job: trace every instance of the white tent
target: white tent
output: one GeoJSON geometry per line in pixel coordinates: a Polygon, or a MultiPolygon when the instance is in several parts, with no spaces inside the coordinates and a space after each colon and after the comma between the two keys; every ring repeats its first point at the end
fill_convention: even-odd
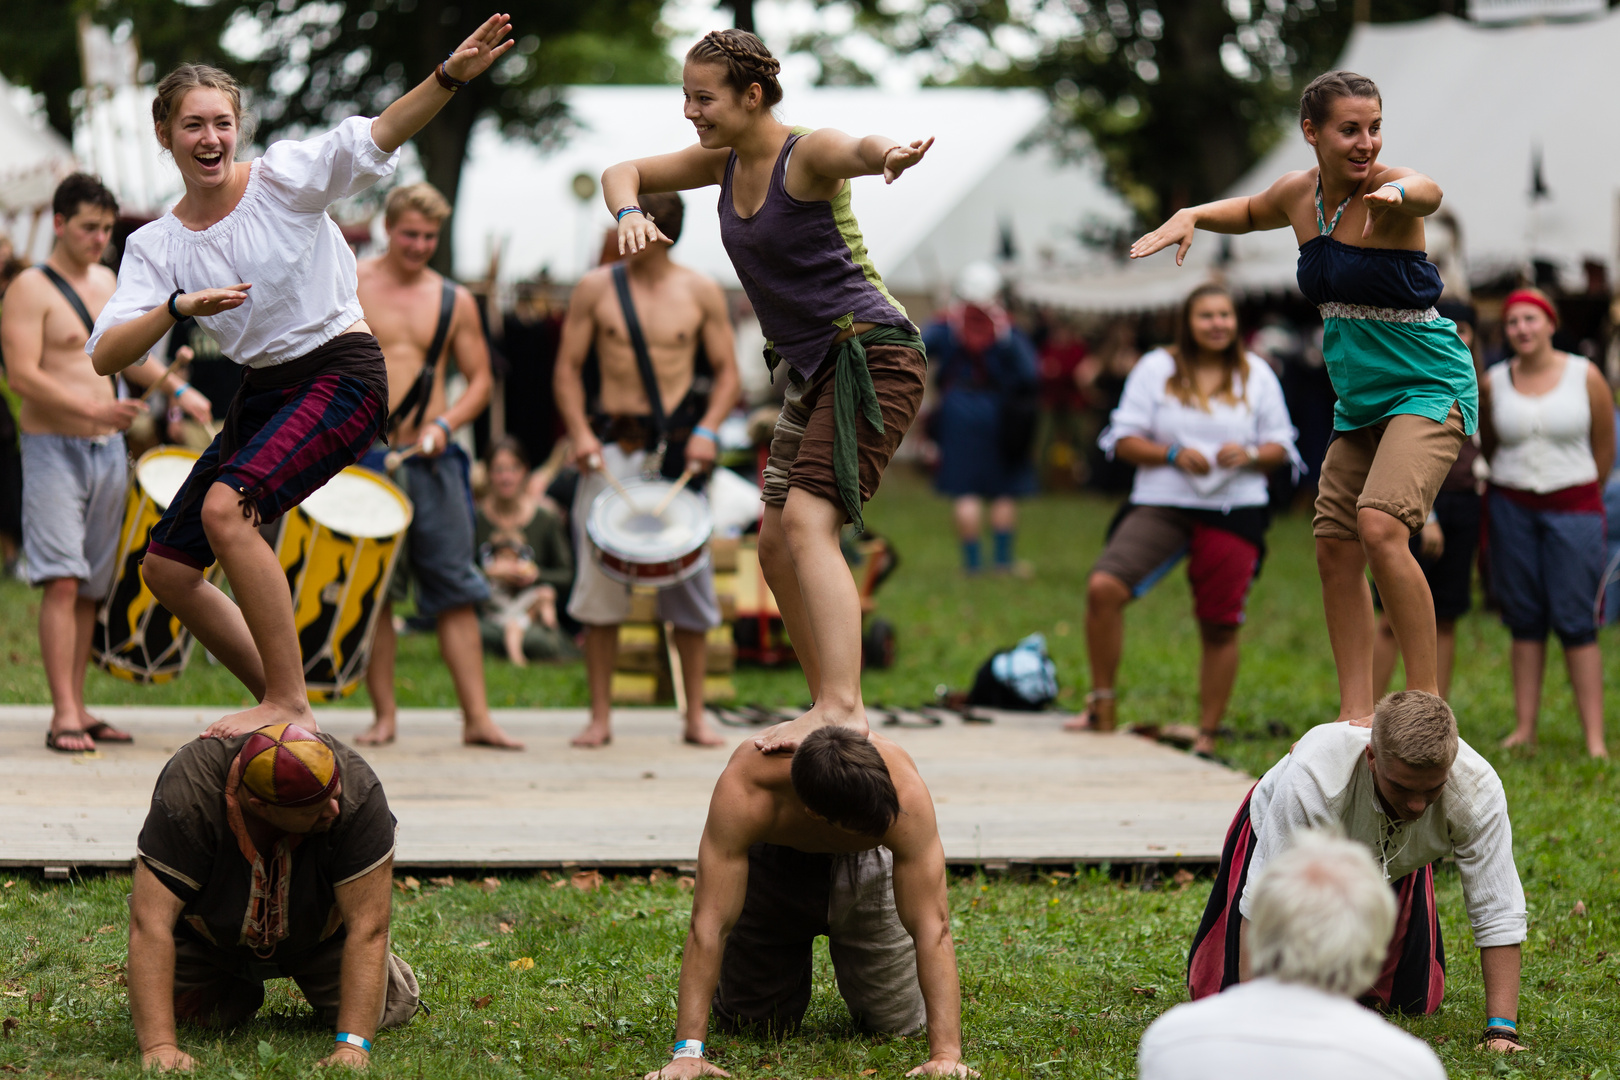
{"type": "MultiPolygon", "coordinates": [[[[1357,25],[1337,66],[1374,78],[1383,95],[1385,127],[1381,162],[1412,167],[1437,179],[1445,193],[1445,207],[1460,220],[1468,277],[1479,279],[1527,265],[1533,259],[1551,261],[1572,285],[1584,261],[1595,260],[1615,270],[1617,229],[1620,225],[1620,144],[1608,136],[1620,126],[1620,17],[1620,11],[1587,21],[1486,28],[1447,15],[1403,24],[1357,25]],[[1531,198],[1533,161],[1539,152],[1548,196],[1531,198]]],[[[1041,282],[1023,290],[1032,300],[1080,310],[1142,310],[1174,304],[1215,269],[1222,238],[1200,233],[1186,266],[1176,274],[1170,252],[1105,275],[1041,282]]],[[[1241,292],[1293,289],[1295,238],[1287,229],[1232,238],[1224,275],[1241,292]]],[[[1297,132],[1292,132],[1226,194],[1254,193],[1287,171],[1314,167],[1314,155],[1297,132]]]]}
{"type": "MultiPolygon", "coordinates": [[[[21,250],[28,244],[30,234],[38,231],[34,228],[35,215],[49,206],[56,184],[74,168],[73,153],[66,141],[47,127],[37,127],[15,107],[11,85],[0,78],[0,145],[6,148],[0,155],[0,222],[9,221],[19,235],[12,236],[20,257],[31,257],[36,253],[21,250]]],[[[41,235],[35,235],[35,246],[44,241],[41,235]]],[[[49,236],[49,221],[42,233],[49,236]]]]}
{"type": "MultiPolygon", "coordinates": [[[[1130,217],[1124,203],[1101,183],[1095,167],[1063,162],[1032,138],[1049,115],[1044,95],[1030,90],[930,89],[894,93],[875,88],[797,89],[777,111],[785,122],[865,134],[876,131],[902,141],[934,134],[938,140],[924,162],[891,187],[875,176],[854,181],[853,204],[875,264],[895,292],[933,295],[970,261],[998,258],[1006,231],[1016,252],[1012,272],[1081,265],[1090,257],[1077,235],[1089,220],[1120,224],[1130,217]]],[[[457,273],[481,273],[494,243],[505,243],[501,276],[511,281],[547,268],[556,279],[572,280],[597,262],[604,232],[612,223],[596,185],[603,168],[622,160],[680,149],[696,141],[677,86],[572,88],[567,97],[578,126],[562,147],[546,152],[501,138],[491,126],[476,131],[462,178],[453,230],[457,273]],[[576,176],[590,178],[589,196],[580,200],[572,190],[576,176]]],[[[676,258],[734,287],[738,282],[719,240],[715,187],[687,193],[684,230],[676,258]]]]}

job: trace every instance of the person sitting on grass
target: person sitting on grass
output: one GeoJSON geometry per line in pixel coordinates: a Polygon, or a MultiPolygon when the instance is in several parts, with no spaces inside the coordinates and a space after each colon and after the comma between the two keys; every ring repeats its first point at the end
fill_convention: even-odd
{"type": "Polygon", "coordinates": [[[1142,1038],[1138,1053],[1139,1080],[1222,1080],[1257,1077],[1309,1077],[1315,1080],[1443,1080],[1446,1072],[1430,1046],[1356,1004],[1354,998],[1371,988],[1383,965],[1388,941],[1395,929],[1396,903],[1367,847],[1320,829],[1297,832],[1288,849],[1256,877],[1252,907],[1251,948],[1255,978],[1225,993],[1176,1006],[1152,1024],[1142,1038]]]}
{"type": "Polygon", "coordinates": [[[814,938],[827,934],[839,989],[858,1025],[873,1031],[905,1035],[927,1025],[931,1057],[907,1076],[978,1076],[961,1061],[960,993],[947,898],[946,867],[930,794],[907,753],[888,739],[828,725],[811,732],[792,755],[762,755],[747,741],[734,752],[715,789],[700,846],[692,917],[681,965],[676,1036],[670,1063],[646,1075],[648,1080],[730,1075],[703,1057],[711,1009],[725,1030],[754,1025],[779,1036],[797,1029],[811,999],[814,938]]]}
{"type": "Polygon", "coordinates": [[[474,522],[480,567],[490,584],[491,596],[479,618],[485,650],[504,655],[516,666],[525,666],[530,659],[548,660],[573,658],[579,655],[557,615],[574,579],[574,560],[566,529],[559,516],[526,493],[531,473],[522,444],[507,436],[495,441],[488,453],[489,493],[479,502],[474,522]]]}
{"type": "Polygon", "coordinates": [[[361,757],[332,736],[278,723],[241,737],[196,739],[181,747],[161,772],[138,843],[131,897],[127,979],[130,1010],[145,1067],[190,1071],[197,1062],[177,1045],[176,1019],[215,1029],[229,1029],[251,1018],[263,1004],[265,979],[293,978],[323,1023],[337,1027],[335,1050],[318,1064],[367,1068],[374,1032],[408,1023],[420,1006],[418,984],[409,965],[388,950],[395,822],[379,780],[361,757]]]}
{"type": "Polygon", "coordinates": [[[1516,1034],[1522,942],[1527,938],[1526,900],[1513,858],[1511,827],[1503,785],[1488,762],[1458,737],[1455,718],[1443,699],[1423,690],[1386,695],[1377,705],[1370,726],[1341,722],[1315,726],[1250,790],[1229,829],[1215,883],[1189,956],[1189,989],[1194,1000],[1210,996],[1250,977],[1255,947],[1249,921],[1255,918],[1260,870],[1284,851],[1302,829],[1334,826],[1373,851],[1395,893],[1399,914],[1380,972],[1362,1002],[1387,1011],[1426,1015],[1439,1009],[1445,990],[1445,958],[1435,900],[1433,863],[1454,856],[1482,968],[1487,1019],[1483,1040],[1486,1047],[1507,1053],[1523,1049],[1516,1034]]]}

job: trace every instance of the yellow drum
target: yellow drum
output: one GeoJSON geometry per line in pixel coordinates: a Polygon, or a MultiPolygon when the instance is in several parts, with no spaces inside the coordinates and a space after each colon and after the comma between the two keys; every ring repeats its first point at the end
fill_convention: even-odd
{"type": "Polygon", "coordinates": [[[197,451],[178,447],[156,447],[142,455],[133,472],[119,543],[116,576],[93,628],[92,654],[98,666],[121,678],[140,683],[166,683],[185,670],[194,639],[175,616],[159,604],[146,586],[140,572],[140,562],[145,553],[151,529],[157,523],[200,456],[197,451]]]}
{"type": "Polygon", "coordinates": [[[359,467],[348,467],[277,522],[275,549],[292,593],[295,625],[302,653],[308,696],[314,702],[335,700],[352,692],[364,679],[381,602],[385,600],[405,532],[413,513],[411,503],[401,490],[385,478],[359,467]]]}

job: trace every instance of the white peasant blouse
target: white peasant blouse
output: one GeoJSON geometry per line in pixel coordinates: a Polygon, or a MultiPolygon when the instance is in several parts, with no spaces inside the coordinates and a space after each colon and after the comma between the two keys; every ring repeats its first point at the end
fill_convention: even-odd
{"type": "Polygon", "coordinates": [[[176,287],[191,292],[246,282],[253,286],[244,305],[197,321],[226,357],[248,367],[267,367],[297,359],[331,340],[364,317],[357,295],[356,259],[326,207],[358,193],[394,171],[400,154],[384,152],[372,139],[370,117],[351,117],[329,133],[308,140],[275,142],[251,166],[247,187],[237,206],[223,219],[201,232],[188,229],[170,212],[130,234],[120,267],[117,291],[101,312],[85,348],[91,354],[107,330],[164,304],[176,287]]]}

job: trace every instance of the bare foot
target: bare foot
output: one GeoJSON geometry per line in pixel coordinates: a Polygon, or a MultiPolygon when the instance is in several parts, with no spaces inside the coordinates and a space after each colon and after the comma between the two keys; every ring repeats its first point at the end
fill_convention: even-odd
{"type": "Polygon", "coordinates": [[[392,716],[385,718],[379,716],[374,721],[373,725],[364,732],[356,736],[353,741],[358,745],[371,746],[382,746],[391,744],[397,739],[397,718],[392,716]]]}
{"type": "Polygon", "coordinates": [[[870,730],[864,711],[845,720],[833,720],[813,709],[794,720],[775,725],[762,732],[753,740],[756,748],[765,753],[787,752],[797,748],[804,738],[820,727],[836,723],[867,736],[870,730]]]}
{"type": "Polygon", "coordinates": [[[208,738],[230,738],[247,734],[266,726],[282,723],[295,723],[313,733],[320,729],[307,701],[300,701],[301,708],[267,702],[263,702],[247,710],[225,716],[204,730],[201,737],[208,738]]]}
{"type": "Polygon", "coordinates": [[[509,622],[503,628],[504,643],[508,660],[513,666],[522,668],[527,666],[527,660],[523,646],[524,628],[516,622],[509,622]]]}
{"type": "Polygon", "coordinates": [[[598,721],[592,719],[582,731],[571,740],[571,746],[585,748],[598,748],[608,745],[613,740],[608,720],[598,721]]]}
{"type": "Polygon", "coordinates": [[[1506,749],[1522,747],[1527,748],[1533,748],[1536,740],[1534,732],[1525,732],[1516,729],[1512,734],[1500,742],[1500,747],[1506,749]]]}
{"type": "Polygon", "coordinates": [[[1605,744],[1594,747],[1589,746],[1589,752],[1590,756],[1596,759],[1607,759],[1609,755],[1605,744]]]}
{"type": "Polygon", "coordinates": [[[469,746],[477,746],[508,750],[524,750],[524,744],[508,735],[490,719],[486,718],[480,722],[466,722],[463,734],[463,744],[469,746]]]}
{"type": "Polygon", "coordinates": [[[708,723],[707,716],[703,715],[695,721],[689,718],[686,723],[683,735],[683,740],[686,744],[703,747],[716,747],[725,745],[727,740],[712,730],[708,723]]]}

